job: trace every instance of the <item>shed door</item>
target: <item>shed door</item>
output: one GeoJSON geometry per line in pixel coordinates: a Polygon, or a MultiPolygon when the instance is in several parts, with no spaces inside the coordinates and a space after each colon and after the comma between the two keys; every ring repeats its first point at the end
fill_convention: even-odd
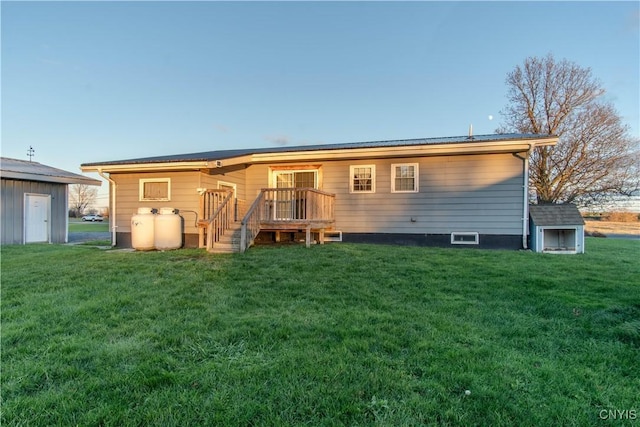
{"type": "Polygon", "coordinates": [[[46,242],[50,242],[50,210],[51,196],[38,194],[25,194],[25,215],[24,228],[25,243],[46,242]]]}

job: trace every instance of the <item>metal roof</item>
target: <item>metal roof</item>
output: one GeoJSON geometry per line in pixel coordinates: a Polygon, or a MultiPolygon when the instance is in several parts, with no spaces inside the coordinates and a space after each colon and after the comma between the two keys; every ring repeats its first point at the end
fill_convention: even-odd
{"type": "Polygon", "coordinates": [[[2,178],[35,181],[69,184],[83,184],[101,186],[101,181],[77,174],[45,165],[37,162],[27,161],[3,157],[0,157],[0,174],[2,178]]]}
{"type": "Polygon", "coordinates": [[[405,147],[416,146],[431,146],[453,144],[466,144],[470,145],[488,142],[533,140],[548,137],[550,135],[524,134],[492,134],[490,135],[463,136],[449,137],[391,140],[334,144],[291,146],[224,150],[139,158],[100,162],[84,163],[80,166],[87,167],[109,165],[184,162],[209,161],[222,160],[249,155],[258,154],[284,153],[293,152],[307,152],[329,150],[405,147]]]}
{"type": "Polygon", "coordinates": [[[568,204],[548,204],[530,205],[529,210],[532,221],[535,226],[552,226],[575,225],[584,225],[585,223],[579,211],[575,205],[566,203],[568,204]]]}

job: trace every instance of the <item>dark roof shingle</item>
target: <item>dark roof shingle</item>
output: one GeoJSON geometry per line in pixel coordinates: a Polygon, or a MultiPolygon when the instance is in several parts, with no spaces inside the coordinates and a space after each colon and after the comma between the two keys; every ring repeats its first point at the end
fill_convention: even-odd
{"type": "Polygon", "coordinates": [[[529,213],[533,223],[537,226],[549,226],[572,225],[584,225],[585,223],[579,211],[575,205],[566,203],[568,204],[548,204],[530,205],[529,213]]]}

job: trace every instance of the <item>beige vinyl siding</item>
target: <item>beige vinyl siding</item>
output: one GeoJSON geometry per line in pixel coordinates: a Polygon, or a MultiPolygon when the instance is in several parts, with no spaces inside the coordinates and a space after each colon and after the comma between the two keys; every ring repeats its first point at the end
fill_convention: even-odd
{"type": "Polygon", "coordinates": [[[261,189],[269,187],[269,176],[270,170],[269,165],[261,164],[251,166],[247,169],[246,180],[246,197],[250,204],[252,203],[255,198],[259,195],[261,189]]]}
{"type": "MultiPolygon", "coordinates": [[[[242,169],[231,170],[221,169],[214,169],[212,175],[202,174],[201,181],[201,188],[218,189],[218,184],[220,181],[236,185],[236,197],[242,200],[246,200],[247,197],[245,189],[245,183],[246,169],[242,168],[242,169]]],[[[255,196],[250,197],[254,198],[255,196]]]]}
{"type": "Polygon", "coordinates": [[[140,207],[160,208],[169,207],[180,210],[184,221],[184,233],[198,233],[195,224],[195,213],[185,211],[199,211],[199,196],[196,189],[201,187],[201,172],[189,172],[145,173],[119,174],[111,174],[111,178],[117,183],[117,216],[116,220],[117,232],[131,232],[131,218],[140,207]],[[140,179],[152,179],[154,178],[170,178],[171,192],[171,201],[139,201],[140,179]]]}

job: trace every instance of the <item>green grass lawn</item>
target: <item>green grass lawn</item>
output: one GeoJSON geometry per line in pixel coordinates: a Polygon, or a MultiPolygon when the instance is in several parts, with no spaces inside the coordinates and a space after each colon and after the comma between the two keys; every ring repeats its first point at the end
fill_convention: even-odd
{"type": "Polygon", "coordinates": [[[198,426],[203,425],[348,425],[412,426],[421,425],[544,426],[631,425],[640,421],[640,245],[635,241],[588,239],[584,256],[541,255],[524,251],[496,251],[337,244],[318,246],[255,247],[241,255],[211,255],[201,250],[131,253],[78,246],[22,245],[2,247],[2,425],[198,426]]]}
{"type": "Polygon", "coordinates": [[[80,219],[70,218],[68,232],[109,232],[109,224],[108,219],[102,222],[84,222],[80,219]]]}

